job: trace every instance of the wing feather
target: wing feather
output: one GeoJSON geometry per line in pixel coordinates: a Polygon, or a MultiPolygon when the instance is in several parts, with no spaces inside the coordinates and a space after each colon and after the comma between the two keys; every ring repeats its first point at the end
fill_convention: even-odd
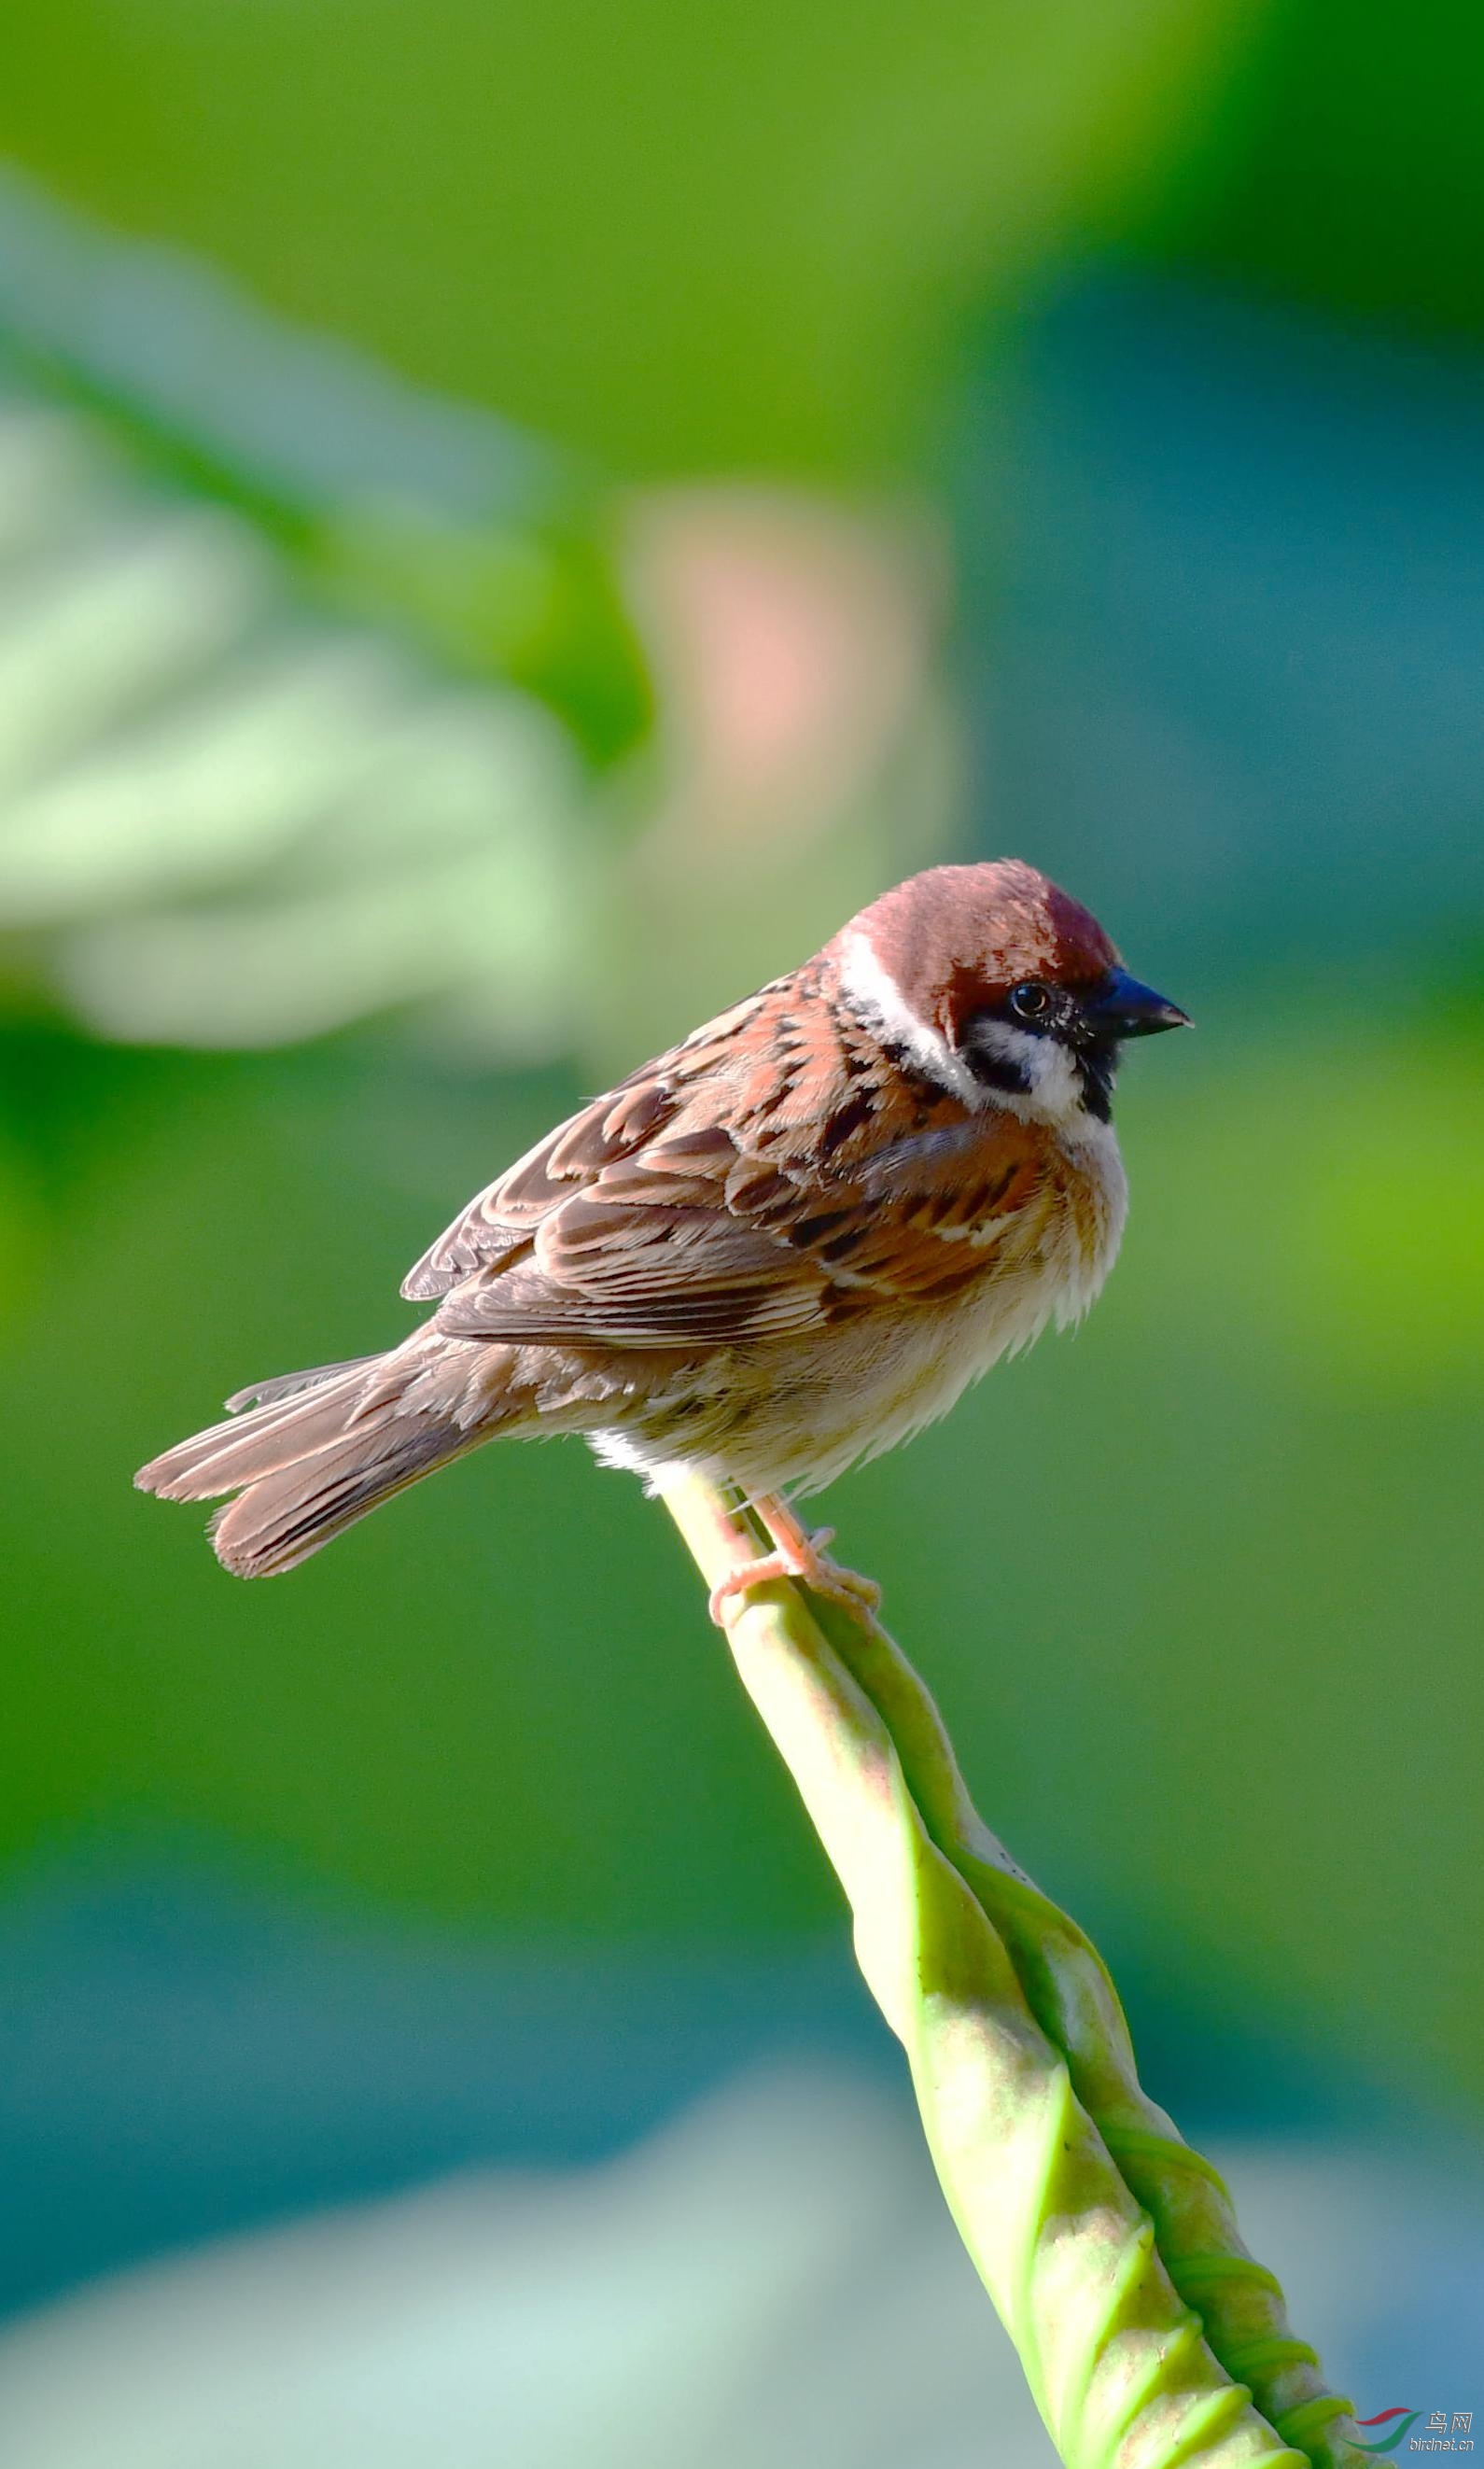
{"type": "Polygon", "coordinates": [[[405,1295],[439,1300],[437,1326],[452,1335],[645,1349],[752,1343],[822,1327],[878,1301],[942,1301],[993,1271],[993,1245],[1026,1206],[1039,1178],[1043,1135],[997,1107],[971,1114],[954,1094],[910,1078],[866,1033],[799,981],[783,981],[573,1116],[471,1202],[407,1278],[405,1295]]]}

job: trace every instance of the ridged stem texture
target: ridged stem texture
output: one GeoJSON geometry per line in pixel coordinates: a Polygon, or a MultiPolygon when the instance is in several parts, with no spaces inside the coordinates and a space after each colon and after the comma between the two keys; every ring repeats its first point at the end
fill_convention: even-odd
{"type": "MultiPolygon", "coordinates": [[[[1032,1884],[975,1811],[931,1695],[878,1623],[780,1581],[731,1598],[726,1633],[742,1682],[785,1760],[853,1908],[856,1952],[868,1987],[905,2050],[931,2155],[959,2232],[1017,2350],[1039,2409],[1066,2469],[1221,2469],[1252,2463],[1359,2469],[1349,2436],[1352,2405],[1325,2386],[1314,2351],[1291,2333],[1279,2282],[1246,2251],[1222,2180],[1139,2086],[1126,2018],[1107,1969],[1083,1931],[1032,1884]]],[[[667,1491],[664,1500],[710,1586],[765,1547],[746,1513],[695,1478],[667,1491]]]]}

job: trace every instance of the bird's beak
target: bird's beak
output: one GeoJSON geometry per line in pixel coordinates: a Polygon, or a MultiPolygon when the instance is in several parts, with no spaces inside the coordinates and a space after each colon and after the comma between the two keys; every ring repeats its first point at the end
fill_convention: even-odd
{"type": "Polygon", "coordinates": [[[1111,971],[1103,991],[1084,1007],[1087,1020],[1101,1035],[1118,1041],[1191,1025],[1186,1012],[1121,968],[1111,971]]]}

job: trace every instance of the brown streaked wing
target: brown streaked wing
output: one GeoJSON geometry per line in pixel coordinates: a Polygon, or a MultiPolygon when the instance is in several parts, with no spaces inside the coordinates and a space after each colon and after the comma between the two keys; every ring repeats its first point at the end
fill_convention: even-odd
{"type": "Polygon", "coordinates": [[[547,1210],[521,1249],[492,1258],[445,1297],[436,1325],[453,1334],[657,1348],[726,1343],[800,1329],[819,1321],[829,1278],[778,1234],[728,1208],[726,1183],[741,1154],[732,1131],[697,1113],[665,1136],[614,1158],[547,1210]]]}
{"type": "Polygon", "coordinates": [[[741,1343],[818,1328],[878,1302],[944,1301],[987,1273],[993,1224],[1020,1208],[1039,1180],[1042,1137],[1005,1112],[970,1116],[955,1098],[909,1083],[867,1042],[856,1047],[795,1001],[770,1050],[797,1056],[797,1067],[768,1074],[767,1102],[715,1067],[671,1093],[674,1104],[661,1128],[600,1161],[589,1135],[577,1142],[582,1179],[561,1195],[552,1154],[534,1154],[549,1198],[537,1220],[445,1296],[437,1323],[451,1334],[654,1348],[741,1343]]]}
{"type": "Polygon", "coordinates": [[[503,1273],[497,1265],[456,1287],[440,1305],[436,1326],[451,1334],[500,1337],[525,1343],[600,1344],[645,1350],[727,1344],[794,1332],[822,1323],[829,1281],[814,1266],[792,1256],[782,1243],[713,1211],[610,1206],[582,1194],[559,1210],[535,1253],[503,1273]]]}
{"type": "Polygon", "coordinates": [[[676,1093],[696,1078],[704,1062],[703,1047],[713,1049],[742,1027],[763,999],[755,996],[704,1027],[668,1054],[647,1064],[559,1124],[468,1203],[405,1277],[400,1291],[407,1300],[430,1300],[442,1296],[487,1262],[528,1246],[545,1216],[610,1165],[639,1150],[674,1119],[680,1101],[676,1093]]]}

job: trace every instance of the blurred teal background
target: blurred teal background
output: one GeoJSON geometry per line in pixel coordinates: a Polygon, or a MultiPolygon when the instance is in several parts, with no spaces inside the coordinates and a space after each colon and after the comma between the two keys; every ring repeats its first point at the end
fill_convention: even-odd
{"type": "MultiPolygon", "coordinates": [[[[888,881],[942,856],[1021,852],[1083,895],[1199,1032],[1131,1059],[1118,1107],[1134,1204],[1122,1264],[1086,1328],[1002,1370],[940,1430],[836,1488],[828,1511],[939,1694],[982,1806],[1034,1873],[1094,1931],[1127,1991],[1150,2087],[1186,2124],[1267,2138],[1274,2219],[1325,2297],[1323,2209],[1392,2258],[1391,2285],[1332,2308],[1360,2406],[1471,2399],[1459,2293],[1484,2286],[1480,2229],[1394,2245],[1429,2136],[1476,2152],[1484,2040],[1478,1409],[1484,1351],[1480,894],[1484,750],[1484,20],[1451,0],[1395,13],[1321,0],[785,9],[324,1],[19,0],[0,96],[0,1262],[5,1405],[0,2156],[11,2191],[2,2286],[16,2305],[181,2244],[477,2166],[591,2165],[751,2065],[799,2061],[863,2082],[862,2152],[896,2071],[847,1964],[839,1902],[660,1512],[576,1447],[490,1451],[407,1497],[281,1586],[228,1581],[185,1514],[135,1497],[129,1472],[251,1377],[394,1341],[400,1275],[466,1196],[584,1094],[800,956],[888,881]],[[1323,2174],[1336,2139],[1403,2176],[1358,2211],[1323,2174]]],[[[852,2462],[888,2455],[790,2434],[780,2419],[758,2457],[852,2462]]],[[[36,2419],[29,2459],[95,2457],[36,2419]]]]}

